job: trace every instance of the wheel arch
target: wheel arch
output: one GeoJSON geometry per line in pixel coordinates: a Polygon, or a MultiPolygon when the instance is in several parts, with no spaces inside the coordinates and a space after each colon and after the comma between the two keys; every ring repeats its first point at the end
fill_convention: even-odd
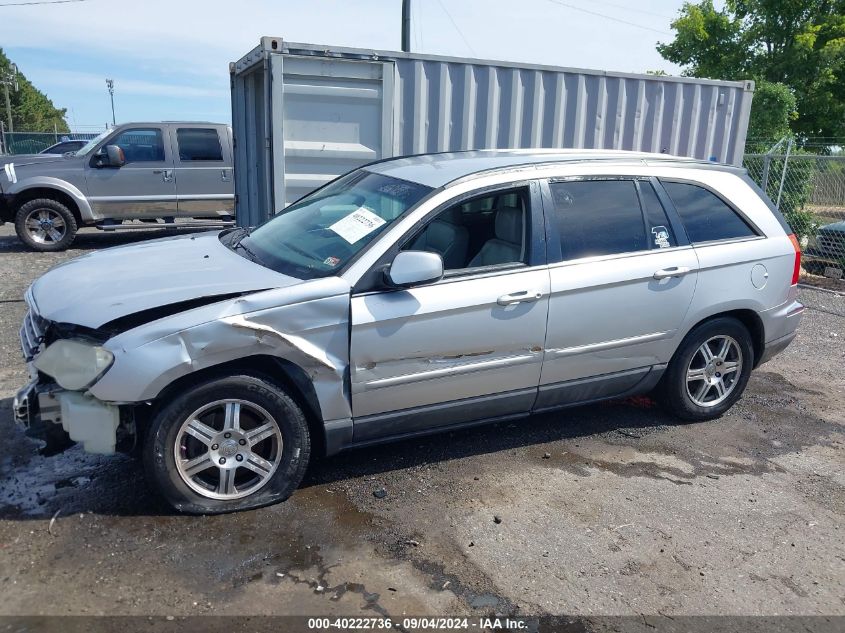
{"type": "Polygon", "coordinates": [[[305,370],[292,361],[272,355],[252,355],[203,368],[178,378],[169,384],[158,394],[153,402],[153,410],[146,412],[150,419],[158,409],[173,398],[177,394],[193,386],[219,377],[237,374],[253,375],[274,384],[285,391],[302,409],[305,414],[312,437],[312,447],[324,454],[326,449],[326,436],[321,407],[313,383],[305,370]]]}
{"type": "Polygon", "coordinates": [[[26,203],[32,200],[39,199],[49,199],[54,200],[68,207],[71,212],[80,226],[84,223],[82,219],[80,208],[75,198],[63,190],[47,187],[33,187],[24,190],[16,194],[12,200],[10,207],[12,218],[17,213],[18,209],[26,203]]]}
{"type": "Polygon", "coordinates": [[[80,225],[92,223],[95,219],[92,209],[84,193],[77,187],[69,182],[59,178],[44,176],[36,176],[16,182],[7,192],[7,197],[11,198],[9,206],[15,213],[20,205],[29,200],[41,197],[52,198],[60,201],[71,209],[80,225]]]}
{"type": "Polygon", "coordinates": [[[762,356],[765,345],[765,331],[763,322],[758,313],[751,309],[747,308],[736,308],[728,310],[720,311],[701,318],[688,329],[684,336],[684,338],[691,332],[701,325],[718,318],[726,317],[733,318],[740,322],[748,331],[751,337],[752,344],[754,355],[754,360],[753,367],[757,367],[762,356]]]}

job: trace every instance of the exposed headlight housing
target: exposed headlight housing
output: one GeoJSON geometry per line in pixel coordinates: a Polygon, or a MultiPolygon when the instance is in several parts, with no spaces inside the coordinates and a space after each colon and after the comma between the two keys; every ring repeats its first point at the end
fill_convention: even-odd
{"type": "Polygon", "coordinates": [[[48,346],[35,360],[33,364],[40,371],[54,378],[61,387],[68,390],[81,390],[90,386],[105,373],[113,363],[114,357],[112,353],[104,348],[85,341],[73,339],[61,339],[48,346]]]}

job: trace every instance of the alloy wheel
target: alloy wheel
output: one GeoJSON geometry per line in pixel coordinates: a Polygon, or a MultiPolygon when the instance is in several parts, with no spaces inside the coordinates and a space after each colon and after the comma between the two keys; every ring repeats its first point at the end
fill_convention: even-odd
{"type": "Polygon", "coordinates": [[[252,494],[268,483],[278,467],[282,457],[283,441],[280,427],[274,418],[262,407],[244,400],[226,399],[205,405],[190,415],[182,424],[176,436],[175,453],[176,467],[184,483],[197,493],[208,498],[222,500],[238,499],[252,494]]]}
{"type": "Polygon", "coordinates": [[[742,353],[739,343],[732,337],[725,335],[710,337],[693,354],[686,373],[687,394],[695,405],[707,408],[718,405],[728,398],[736,386],[742,370],[742,353]]]}
{"type": "Polygon", "coordinates": [[[26,217],[24,221],[24,225],[28,233],[34,242],[45,244],[57,243],[61,241],[65,235],[67,229],[65,221],[61,214],[52,209],[42,208],[35,208],[26,217]]]}

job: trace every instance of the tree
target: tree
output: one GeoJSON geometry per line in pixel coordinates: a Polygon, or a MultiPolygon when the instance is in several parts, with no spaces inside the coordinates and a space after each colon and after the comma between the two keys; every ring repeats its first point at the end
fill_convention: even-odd
{"type": "MultiPolygon", "coordinates": [[[[16,131],[43,132],[52,132],[56,129],[61,132],[70,131],[65,119],[66,109],[60,109],[55,107],[50,99],[43,93],[35,88],[25,76],[19,72],[17,76],[18,86],[17,92],[10,89],[9,93],[12,109],[12,121],[16,131]]],[[[0,47],[0,74],[4,75],[10,70],[11,62],[0,47]]],[[[5,94],[0,99],[0,119],[7,123],[7,115],[5,105],[5,94]]]]}
{"type": "Polygon", "coordinates": [[[773,141],[781,139],[791,133],[790,125],[797,117],[797,104],[795,95],[785,84],[762,81],[758,81],[752,103],[752,109],[747,136],[750,146],[747,151],[758,152],[765,152],[773,141]]]}
{"type": "Polygon", "coordinates": [[[802,138],[845,136],[845,0],[726,0],[723,10],[716,10],[711,0],[702,0],[697,3],[686,2],[672,26],[676,34],[673,42],[657,44],[658,52],[667,60],[682,66],[684,75],[729,80],[753,79],[759,84],[752,108],[752,127],[759,133],[776,134],[787,125],[802,138]],[[794,96],[796,115],[788,111],[790,100],[784,87],[794,96]],[[776,121],[773,113],[766,110],[774,104],[781,118],[776,121]]]}

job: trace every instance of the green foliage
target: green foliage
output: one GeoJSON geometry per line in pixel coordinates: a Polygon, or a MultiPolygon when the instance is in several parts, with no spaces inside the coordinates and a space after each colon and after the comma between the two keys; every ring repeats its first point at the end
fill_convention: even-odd
{"type": "MultiPolygon", "coordinates": [[[[17,77],[18,81],[18,91],[10,91],[10,98],[12,109],[12,120],[16,130],[24,130],[34,132],[52,132],[56,130],[60,132],[68,132],[69,128],[65,119],[66,109],[60,109],[55,107],[50,99],[43,93],[35,88],[25,76],[19,72],[17,77]]],[[[0,73],[4,74],[9,70],[11,62],[0,48],[0,73]]],[[[5,106],[5,98],[0,87],[0,117],[7,124],[7,118],[5,106]]]]}
{"type": "Polygon", "coordinates": [[[680,11],[680,15],[671,25],[676,32],[674,41],[667,44],[660,43],[657,47],[658,52],[667,60],[684,67],[683,75],[709,78],[732,79],[737,78],[746,79],[750,77],[747,65],[747,52],[742,32],[742,21],[726,11],[717,11],[714,6],[712,0],[704,0],[697,4],[686,2],[680,11]]]}
{"type": "MultiPolygon", "coordinates": [[[[794,147],[792,153],[786,163],[786,174],[783,180],[784,184],[781,195],[779,208],[797,236],[800,238],[814,236],[819,225],[815,214],[805,210],[818,169],[818,164],[814,157],[802,158],[802,156],[813,156],[808,152],[794,147]]],[[[770,169],[770,175],[767,192],[772,200],[776,202],[785,160],[781,155],[771,158],[770,169]]]]}
{"type": "Polygon", "coordinates": [[[785,84],[760,81],[756,86],[753,100],[748,132],[749,146],[745,151],[756,152],[765,152],[771,145],[773,140],[777,140],[792,134],[789,125],[797,116],[796,108],[797,104],[795,96],[785,84]]]}
{"type": "Polygon", "coordinates": [[[675,32],[674,41],[657,45],[658,52],[666,59],[682,66],[685,75],[731,80],[754,79],[765,92],[758,107],[758,95],[753,99],[752,114],[761,128],[781,128],[785,122],[762,112],[765,102],[776,102],[779,116],[787,112],[785,95],[765,87],[766,83],[786,85],[795,97],[797,113],[785,121],[802,138],[818,136],[845,136],[845,0],[726,0],[724,9],[716,10],[712,0],[702,0],[697,3],[687,2],[672,25],[675,32]]]}

